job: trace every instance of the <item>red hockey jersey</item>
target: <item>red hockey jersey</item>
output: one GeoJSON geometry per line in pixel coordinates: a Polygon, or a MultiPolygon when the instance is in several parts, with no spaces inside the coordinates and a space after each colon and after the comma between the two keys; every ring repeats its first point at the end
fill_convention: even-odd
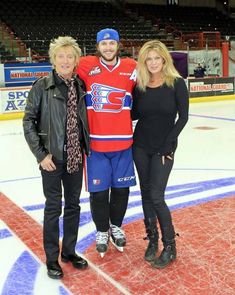
{"type": "Polygon", "coordinates": [[[86,87],[86,102],[91,142],[91,149],[100,152],[105,152],[118,151],[129,148],[132,144],[133,139],[132,122],[130,114],[130,110],[132,105],[132,95],[131,95],[136,79],[136,62],[129,58],[119,59],[116,65],[111,70],[103,63],[99,57],[93,56],[81,57],[77,72],[78,74],[85,83],[86,87]]]}

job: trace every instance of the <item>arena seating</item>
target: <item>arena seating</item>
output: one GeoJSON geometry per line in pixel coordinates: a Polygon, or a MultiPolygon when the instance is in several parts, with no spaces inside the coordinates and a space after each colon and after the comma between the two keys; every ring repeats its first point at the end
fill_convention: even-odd
{"type": "Polygon", "coordinates": [[[78,43],[86,54],[91,54],[95,52],[96,34],[98,30],[107,27],[115,28],[119,31],[121,38],[127,39],[142,40],[156,37],[154,29],[150,26],[143,24],[144,20],[138,22],[123,11],[115,7],[111,3],[99,2],[72,2],[43,0],[39,1],[33,0],[26,0],[22,1],[8,0],[7,3],[0,2],[0,19],[13,31],[14,35],[22,40],[28,48],[30,47],[33,51],[41,56],[47,55],[49,43],[52,39],[60,35],[70,35],[77,39],[78,43]]]}
{"type": "Polygon", "coordinates": [[[214,31],[220,31],[222,36],[234,34],[233,32],[235,24],[233,20],[211,8],[195,8],[171,6],[165,6],[138,4],[133,4],[117,5],[117,0],[115,5],[110,2],[85,2],[54,0],[10,0],[0,2],[0,19],[12,33],[15,39],[21,40],[27,48],[31,48],[35,57],[47,57],[49,44],[52,39],[61,35],[69,35],[76,38],[84,54],[92,54],[95,52],[96,34],[98,30],[107,27],[112,27],[119,31],[123,45],[123,49],[122,54],[131,54],[130,50],[134,45],[137,49],[144,41],[155,38],[162,40],[171,49],[179,49],[180,42],[175,42],[181,39],[182,34],[191,32],[214,31]]]}
{"type": "Polygon", "coordinates": [[[128,3],[126,7],[133,11],[137,14],[145,17],[145,19],[150,19],[154,25],[160,25],[163,27],[170,26],[175,29],[184,33],[208,31],[220,31],[222,36],[229,35],[234,35],[235,20],[211,7],[191,7],[185,7],[174,5],[167,5],[165,6],[140,4],[136,5],[128,3]]]}

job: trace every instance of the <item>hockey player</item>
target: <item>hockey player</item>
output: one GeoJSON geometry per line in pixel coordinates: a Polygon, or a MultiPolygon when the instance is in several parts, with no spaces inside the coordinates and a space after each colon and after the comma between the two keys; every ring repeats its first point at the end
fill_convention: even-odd
{"type": "Polygon", "coordinates": [[[127,207],[129,194],[129,187],[136,185],[132,155],[132,123],[130,114],[130,110],[132,105],[132,92],[136,79],[136,62],[132,59],[128,58],[122,59],[118,58],[119,44],[119,35],[116,30],[107,28],[102,30],[97,33],[97,48],[98,56],[87,56],[80,59],[78,70],[79,77],[85,82],[87,92],[86,95],[86,102],[91,143],[91,152],[90,156],[86,158],[86,183],[87,189],[90,193],[90,198],[91,214],[97,230],[96,239],[96,248],[99,253],[103,257],[108,248],[109,238],[121,252],[126,244],[126,239],[124,231],[121,227],[127,207]]]}

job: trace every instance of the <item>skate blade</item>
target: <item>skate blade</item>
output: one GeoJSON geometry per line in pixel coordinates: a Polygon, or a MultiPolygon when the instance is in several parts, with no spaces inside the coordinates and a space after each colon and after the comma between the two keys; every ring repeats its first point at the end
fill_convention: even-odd
{"type": "Polygon", "coordinates": [[[124,252],[124,247],[118,246],[116,245],[112,239],[111,240],[110,238],[111,242],[116,249],[120,252],[124,252]]]}

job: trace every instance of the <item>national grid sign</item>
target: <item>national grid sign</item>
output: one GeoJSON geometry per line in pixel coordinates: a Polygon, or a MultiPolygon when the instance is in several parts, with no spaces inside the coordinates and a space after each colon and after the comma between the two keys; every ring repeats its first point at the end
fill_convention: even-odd
{"type": "Polygon", "coordinates": [[[46,76],[51,72],[52,68],[51,64],[49,63],[26,63],[28,64],[20,63],[16,63],[14,64],[6,64],[5,63],[4,68],[5,86],[8,87],[21,86],[32,85],[33,82],[40,77],[42,77],[46,76]]]}

